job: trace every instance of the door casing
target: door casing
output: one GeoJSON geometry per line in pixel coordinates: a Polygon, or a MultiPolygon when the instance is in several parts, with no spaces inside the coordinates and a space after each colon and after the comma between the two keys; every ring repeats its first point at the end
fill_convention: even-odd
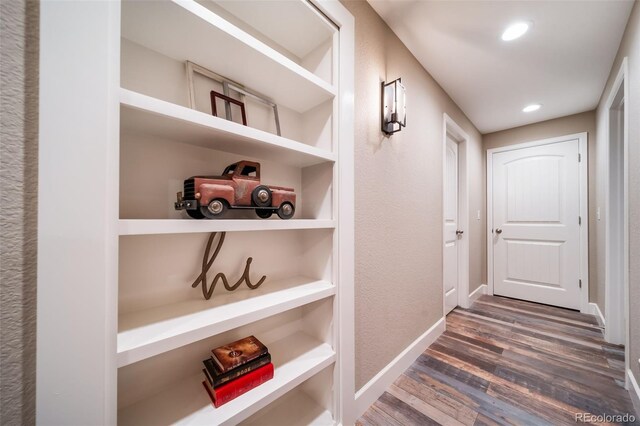
{"type": "MultiPolygon", "coordinates": [[[[468,147],[470,139],[468,135],[451,117],[444,113],[443,118],[442,159],[443,167],[442,171],[443,183],[442,224],[443,228],[442,239],[442,249],[444,250],[445,237],[444,232],[444,203],[446,163],[446,153],[447,135],[458,143],[458,227],[464,232],[458,242],[458,306],[465,308],[470,307],[469,292],[469,219],[468,166],[468,147]]],[[[441,287],[443,291],[442,296],[443,312],[446,312],[444,285],[444,257],[443,255],[442,268],[443,281],[441,287]]]]}
{"type": "Polygon", "coordinates": [[[486,184],[487,222],[487,276],[488,280],[487,294],[494,295],[493,252],[492,235],[493,229],[493,155],[496,153],[526,148],[553,144],[575,139],[579,140],[579,152],[581,159],[579,164],[580,198],[580,215],[582,219],[580,230],[580,278],[582,282],[582,288],[580,304],[580,312],[589,313],[589,281],[588,236],[589,221],[588,214],[588,159],[587,132],[573,134],[506,146],[487,150],[487,167],[486,172],[487,180],[486,184]]]}
{"type": "Polygon", "coordinates": [[[443,197],[444,210],[445,214],[444,219],[443,276],[445,304],[445,315],[458,306],[459,269],[458,265],[459,259],[459,242],[464,235],[459,235],[460,227],[459,220],[458,195],[459,187],[458,183],[459,177],[458,154],[459,148],[458,143],[447,132],[447,138],[446,153],[447,161],[444,172],[445,178],[445,193],[443,197]]]}
{"type": "MultiPolygon", "coordinates": [[[[610,343],[625,344],[625,372],[629,369],[630,354],[629,349],[629,311],[629,188],[628,176],[629,166],[629,144],[628,135],[629,111],[628,60],[624,57],[614,83],[609,92],[605,106],[606,115],[604,171],[605,229],[605,340],[610,343]],[[611,175],[610,163],[612,149],[616,149],[623,161],[622,180],[614,190],[611,175]],[[615,205],[616,213],[622,216],[621,228],[615,234],[612,220],[615,205]],[[622,211],[616,211],[622,206],[622,211]],[[621,120],[623,126],[619,126],[621,120]]],[[[628,374],[625,374],[625,386],[629,386],[628,374]]]]}

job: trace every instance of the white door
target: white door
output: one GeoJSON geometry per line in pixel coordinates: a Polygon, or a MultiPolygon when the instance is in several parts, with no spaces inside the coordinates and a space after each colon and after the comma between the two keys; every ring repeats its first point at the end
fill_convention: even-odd
{"type": "Polygon", "coordinates": [[[580,310],[581,299],[580,276],[580,200],[579,139],[563,142],[497,153],[493,154],[493,212],[494,294],[580,310]]]}
{"type": "Polygon", "coordinates": [[[458,268],[458,157],[458,144],[447,136],[446,149],[446,153],[444,193],[444,272],[445,315],[457,306],[458,296],[458,281],[459,277],[458,268]]]}

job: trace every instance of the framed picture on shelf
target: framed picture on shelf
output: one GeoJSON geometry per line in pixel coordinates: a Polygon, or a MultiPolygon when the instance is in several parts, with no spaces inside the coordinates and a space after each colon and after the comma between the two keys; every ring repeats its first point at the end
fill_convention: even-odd
{"type": "Polygon", "coordinates": [[[239,86],[229,81],[224,81],[223,83],[224,93],[234,91],[241,94],[251,98],[271,108],[273,111],[277,135],[281,137],[281,132],[277,105],[269,99],[263,96],[239,86]]]}
{"type": "Polygon", "coordinates": [[[251,103],[252,110],[258,118],[253,116],[254,127],[257,119],[259,129],[267,131],[273,131],[273,126],[267,122],[271,119],[275,126],[275,133],[281,137],[281,130],[277,104],[267,97],[249,89],[238,83],[228,78],[190,61],[186,61],[186,66],[189,101],[189,107],[196,110],[204,111],[203,99],[202,94],[214,91],[219,94],[215,97],[223,101],[224,108],[217,106],[214,115],[247,125],[247,102],[251,103]],[[238,101],[244,105],[244,120],[240,122],[233,113],[234,109],[239,106],[238,101]],[[196,81],[203,78],[209,80],[209,84],[199,84],[206,90],[196,89],[196,81]],[[261,105],[266,107],[267,111],[260,112],[261,105]],[[260,118],[268,118],[272,113],[274,117],[264,121],[260,118]]]}
{"type": "MultiPolygon", "coordinates": [[[[189,102],[189,108],[198,110],[208,109],[208,105],[201,102],[206,99],[203,95],[211,90],[221,91],[224,95],[232,97],[230,93],[224,91],[223,83],[229,79],[216,73],[206,68],[192,62],[186,60],[186,67],[189,102]],[[196,85],[199,88],[196,90],[196,85]]],[[[241,97],[238,93],[238,100],[242,101],[241,97]]],[[[225,118],[230,119],[230,117],[225,118]]]]}
{"type": "Polygon", "coordinates": [[[241,121],[243,125],[247,125],[245,106],[243,102],[239,101],[228,96],[217,92],[212,90],[210,93],[211,101],[212,114],[217,117],[219,117],[217,103],[218,98],[224,102],[225,116],[226,120],[235,121],[233,117],[233,109],[232,105],[237,107],[240,109],[241,121]]]}

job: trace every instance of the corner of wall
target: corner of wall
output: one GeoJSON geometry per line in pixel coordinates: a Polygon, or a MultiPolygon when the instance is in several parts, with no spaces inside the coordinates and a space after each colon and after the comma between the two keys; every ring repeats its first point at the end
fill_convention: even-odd
{"type": "Polygon", "coordinates": [[[596,303],[591,302],[590,304],[589,302],[589,313],[592,315],[596,316],[597,319],[600,326],[600,327],[604,328],[605,326],[605,318],[598,304],[596,303]]]}
{"type": "Polygon", "coordinates": [[[36,317],[36,296],[37,216],[33,213],[37,208],[38,178],[38,113],[39,79],[39,33],[40,3],[25,0],[0,1],[0,18],[2,30],[2,48],[0,52],[1,105],[0,148],[1,169],[0,188],[2,211],[0,219],[0,257],[2,261],[2,283],[0,319],[0,346],[2,350],[0,354],[0,424],[13,424],[30,425],[35,424],[36,317]]]}
{"type": "Polygon", "coordinates": [[[469,294],[469,306],[470,306],[481,296],[487,294],[488,290],[488,288],[487,284],[481,284],[478,288],[469,294]]]}
{"type": "Polygon", "coordinates": [[[629,384],[629,391],[632,402],[638,416],[640,416],[640,387],[632,371],[629,369],[627,372],[627,377],[629,384]]]}
{"type": "Polygon", "coordinates": [[[412,343],[386,366],[358,391],[355,396],[356,414],[356,418],[359,418],[385,391],[441,334],[445,331],[446,325],[445,326],[446,319],[444,317],[440,319],[422,335],[412,343]]]}

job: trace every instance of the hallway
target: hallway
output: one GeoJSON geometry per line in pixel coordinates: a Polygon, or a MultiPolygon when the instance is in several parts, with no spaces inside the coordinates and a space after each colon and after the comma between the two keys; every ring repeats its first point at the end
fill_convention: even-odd
{"type": "Polygon", "coordinates": [[[630,413],[635,415],[629,395],[624,389],[624,349],[607,343],[595,317],[564,309],[494,296],[482,296],[468,309],[457,308],[447,316],[446,332],[420,356],[366,412],[358,421],[358,425],[386,425],[435,424],[458,425],[526,424],[544,425],[576,424],[576,414],[584,413],[612,415],[630,413]]]}

